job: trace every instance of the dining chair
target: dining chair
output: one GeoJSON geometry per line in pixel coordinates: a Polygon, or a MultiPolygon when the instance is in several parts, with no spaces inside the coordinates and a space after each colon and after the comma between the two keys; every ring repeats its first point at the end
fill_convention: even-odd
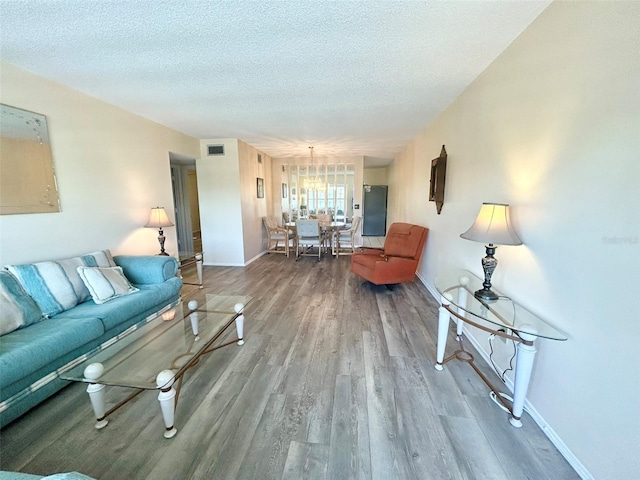
{"type": "Polygon", "coordinates": [[[320,261],[325,242],[325,237],[321,227],[320,227],[318,219],[299,220],[296,221],[296,261],[302,256],[317,256],[313,253],[311,253],[314,247],[318,249],[317,260],[320,261]]]}
{"type": "Polygon", "coordinates": [[[322,212],[317,214],[315,218],[317,218],[320,226],[324,235],[324,246],[325,250],[330,247],[333,251],[333,234],[331,226],[333,219],[331,214],[326,213],[322,212]]]}
{"type": "Polygon", "coordinates": [[[293,232],[279,225],[275,217],[269,216],[263,218],[263,222],[267,232],[267,253],[283,253],[289,258],[291,242],[295,248],[295,236],[293,232]]]}
{"type": "Polygon", "coordinates": [[[316,215],[316,217],[319,221],[320,224],[323,225],[331,224],[332,220],[332,214],[320,213],[316,215]]]}
{"type": "Polygon", "coordinates": [[[352,255],[356,250],[356,238],[359,232],[361,217],[359,216],[354,216],[351,225],[347,228],[334,232],[333,244],[334,248],[333,254],[336,256],[345,255],[352,255]]]}

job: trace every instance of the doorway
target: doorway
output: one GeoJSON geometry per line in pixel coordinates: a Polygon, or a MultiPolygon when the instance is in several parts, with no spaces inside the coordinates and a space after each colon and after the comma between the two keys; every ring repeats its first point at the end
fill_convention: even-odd
{"type": "Polygon", "coordinates": [[[187,157],[176,154],[170,152],[170,164],[175,213],[179,255],[180,263],[193,257],[198,253],[202,253],[202,239],[201,232],[196,167],[194,158],[187,157]]]}
{"type": "Polygon", "coordinates": [[[363,202],[363,223],[362,236],[386,236],[387,201],[388,189],[386,185],[364,185],[363,202]]]}

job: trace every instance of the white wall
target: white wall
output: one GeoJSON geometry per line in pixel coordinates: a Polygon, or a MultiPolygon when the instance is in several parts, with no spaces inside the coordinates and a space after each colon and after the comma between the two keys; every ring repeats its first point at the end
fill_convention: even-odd
{"type": "Polygon", "coordinates": [[[196,160],[196,167],[198,183],[204,261],[204,265],[225,265],[244,266],[244,260],[240,169],[239,156],[239,147],[238,140],[234,138],[212,139],[201,140],[201,157],[196,160]],[[224,145],[225,155],[207,156],[207,148],[208,144],[224,145]]]}
{"type": "Polygon", "coordinates": [[[235,138],[201,140],[201,159],[196,161],[204,256],[204,265],[244,266],[254,260],[266,251],[266,244],[263,245],[262,217],[266,216],[271,200],[271,158],[253,147],[235,138]],[[207,156],[207,148],[209,144],[224,145],[225,155],[207,156]],[[265,182],[265,198],[257,199],[257,178],[263,178],[265,182]],[[257,158],[259,152],[262,158],[262,163],[258,163],[257,158]]]}
{"type": "MultiPolygon", "coordinates": [[[[0,102],[46,115],[62,211],[52,214],[0,215],[0,265],[60,258],[108,248],[115,254],[153,254],[158,253],[157,230],[142,228],[148,221],[151,206],[165,206],[170,218],[174,219],[169,160],[169,151],[195,157],[198,152],[198,140],[7,64],[0,65],[0,102]]],[[[172,255],[177,256],[177,240],[175,228],[169,226],[165,231],[166,241],[165,248],[172,255]]]]}
{"type": "MultiPolygon", "coordinates": [[[[582,475],[602,479],[635,478],[640,470],[640,393],[639,356],[640,310],[638,279],[640,271],[640,28],[640,2],[554,2],[395,160],[389,170],[390,190],[390,221],[405,220],[429,226],[430,234],[419,273],[431,290],[437,272],[450,268],[466,268],[480,275],[484,246],[458,237],[471,225],[482,201],[511,203],[514,224],[525,245],[496,249],[500,263],[494,277],[494,286],[569,335],[568,342],[538,340],[538,354],[527,399],[567,448],[567,454],[582,475]],[[429,162],[439,154],[442,144],[446,144],[448,155],[445,200],[441,215],[436,214],[434,202],[428,202],[429,162]]],[[[485,336],[476,335],[479,344],[486,348],[485,336]]]]}

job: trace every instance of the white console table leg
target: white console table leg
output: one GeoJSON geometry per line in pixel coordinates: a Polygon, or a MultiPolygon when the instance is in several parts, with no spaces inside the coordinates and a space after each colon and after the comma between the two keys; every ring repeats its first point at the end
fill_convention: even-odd
{"type": "MultiPolygon", "coordinates": [[[[463,317],[465,312],[461,306],[467,306],[467,290],[463,288],[458,288],[458,304],[457,311],[460,317],[463,317]]],[[[462,336],[463,332],[464,323],[461,318],[458,318],[457,317],[456,336],[456,340],[460,340],[462,336]]],[[[462,281],[466,277],[463,277],[462,281]]],[[[468,284],[468,278],[467,281],[468,284]]]]}
{"type": "Polygon", "coordinates": [[[203,255],[199,253],[195,255],[196,263],[197,274],[198,278],[199,288],[202,289],[203,287],[203,255]]]}
{"type": "Polygon", "coordinates": [[[158,396],[166,429],[164,437],[168,439],[173,437],[177,434],[177,430],[174,425],[175,403],[176,390],[173,388],[174,378],[174,373],[170,370],[164,370],[157,375],[156,382],[157,387],[161,390],[158,396]]]}
{"type": "Polygon", "coordinates": [[[516,362],[514,376],[514,393],[512,411],[512,416],[509,421],[513,426],[518,428],[522,427],[521,417],[524,409],[524,404],[532,371],[536,350],[535,346],[533,343],[536,337],[525,333],[518,334],[524,340],[532,344],[518,343],[517,347],[516,362]]]}
{"type": "MultiPolygon", "coordinates": [[[[105,385],[94,383],[90,383],[87,388],[87,392],[89,395],[93,410],[97,420],[95,426],[96,429],[102,429],[108,424],[108,420],[105,419],[106,406],[105,405],[104,391],[105,385]]],[[[85,368],[84,373],[85,378],[90,381],[96,381],[101,376],[104,371],[104,366],[100,363],[93,363],[85,368]]]]}
{"type": "Polygon", "coordinates": [[[450,294],[446,294],[441,297],[441,305],[439,308],[438,324],[437,347],[437,351],[435,369],[441,371],[443,370],[442,361],[443,363],[450,318],[450,312],[444,307],[449,305],[452,299],[450,294]]]}

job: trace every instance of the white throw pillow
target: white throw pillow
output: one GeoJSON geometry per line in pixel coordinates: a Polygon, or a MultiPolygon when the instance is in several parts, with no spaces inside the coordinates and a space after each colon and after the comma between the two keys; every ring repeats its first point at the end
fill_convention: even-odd
{"type": "Polygon", "coordinates": [[[93,300],[97,304],[101,304],[118,297],[135,292],[139,290],[132,285],[125,276],[121,267],[78,267],[77,270],[82,280],[89,291],[93,300]]]}

